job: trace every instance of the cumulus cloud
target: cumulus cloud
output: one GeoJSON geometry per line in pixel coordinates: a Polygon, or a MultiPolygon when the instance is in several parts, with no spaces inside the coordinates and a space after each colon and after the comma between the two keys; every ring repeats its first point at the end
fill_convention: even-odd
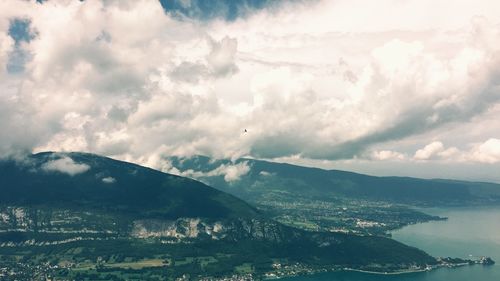
{"type": "Polygon", "coordinates": [[[190,169],[185,170],[181,171],[177,168],[172,166],[171,162],[165,159],[162,159],[162,171],[173,174],[188,177],[195,179],[201,179],[201,180],[205,177],[223,176],[224,180],[229,183],[239,181],[241,177],[245,175],[250,172],[251,168],[247,161],[243,161],[238,163],[233,163],[223,164],[209,171],[201,171],[190,169]]]}
{"type": "Polygon", "coordinates": [[[416,151],[413,158],[416,160],[424,160],[439,159],[452,160],[452,157],[454,157],[461,153],[458,148],[454,147],[445,148],[442,142],[438,141],[435,141],[416,151]]]}
{"type": "Polygon", "coordinates": [[[265,171],[263,171],[259,172],[259,175],[262,176],[269,177],[267,176],[272,176],[273,174],[269,172],[265,171]]]}
{"type": "Polygon", "coordinates": [[[418,161],[439,160],[449,161],[460,163],[474,163],[494,164],[500,162],[500,140],[495,138],[491,138],[483,142],[475,143],[461,149],[454,147],[446,147],[441,141],[435,141],[416,151],[413,159],[418,161]]]}
{"type": "Polygon", "coordinates": [[[493,164],[491,163],[496,163],[500,162],[500,139],[492,138],[484,142],[473,147],[470,153],[470,160],[479,162],[488,163],[493,164]]]}
{"type": "Polygon", "coordinates": [[[381,160],[402,160],[406,158],[404,154],[401,153],[396,151],[386,150],[378,150],[380,151],[376,151],[372,152],[371,157],[372,159],[381,160]]]}
{"type": "Polygon", "coordinates": [[[54,160],[50,160],[46,163],[42,164],[41,169],[48,172],[55,172],[64,173],[73,176],[83,173],[89,170],[90,166],[86,164],[82,164],[74,162],[74,160],[67,156],[62,157],[62,158],[54,160]]]}
{"type": "Polygon", "coordinates": [[[235,164],[222,164],[218,167],[214,169],[207,172],[196,171],[192,170],[182,171],[181,175],[189,176],[194,178],[198,178],[218,176],[223,176],[225,181],[230,183],[232,182],[239,181],[241,177],[247,174],[251,169],[247,161],[245,161],[235,164]]]}
{"type": "Polygon", "coordinates": [[[103,179],[102,177],[102,182],[106,183],[107,184],[112,184],[116,182],[116,179],[112,177],[104,177],[103,179]]]}
{"type": "Polygon", "coordinates": [[[415,159],[420,160],[427,160],[436,155],[444,150],[444,147],[442,143],[438,141],[436,141],[427,145],[422,149],[417,150],[414,156],[415,159]]]}
{"type": "MultiPolygon", "coordinates": [[[[200,154],[221,158],[235,158],[246,155],[269,158],[294,156],[324,160],[368,158],[372,161],[393,160],[460,160],[469,144],[482,142],[489,137],[486,125],[479,125],[475,136],[467,137],[465,126],[470,122],[478,124],[500,103],[500,28],[495,11],[500,10],[499,1],[462,1],[454,4],[454,14],[449,13],[449,1],[408,1],[395,5],[389,0],[383,0],[376,3],[322,0],[304,3],[300,1],[283,2],[272,9],[252,10],[236,20],[184,18],[165,10],[157,1],[59,1],[42,3],[10,0],[0,3],[0,79],[0,127],[10,133],[0,136],[0,154],[29,150],[80,151],[95,152],[164,169],[163,156],[200,154]],[[15,44],[8,32],[11,19],[26,18],[36,35],[21,47],[31,55],[22,73],[9,73],[5,68],[15,44]],[[454,138],[454,147],[446,148],[434,139],[445,142],[454,138]]],[[[245,168],[222,167],[218,172],[230,181],[239,177],[245,168]]],[[[474,147],[478,159],[488,164],[486,155],[495,154],[489,145],[474,147]]],[[[178,1],[181,9],[198,9],[197,1],[178,1]]]]}
{"type": "Polygon", "coordinates": [[[224,164],[206,174],[208,176],[215,176],[220,175],[224,176],[224,180],[227,182],[232,182],[240,180],[240,177],[247,174],[250,170],[250,167],[246,161],[240,163],[232,165],[226,165],[224,164]]]}

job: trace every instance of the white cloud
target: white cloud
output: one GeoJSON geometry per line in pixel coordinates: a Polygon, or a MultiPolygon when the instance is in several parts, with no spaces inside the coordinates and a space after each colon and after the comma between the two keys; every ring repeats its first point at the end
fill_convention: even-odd
{"type": "Polygon", "coordinates": [[[435,141],[416,151],[414,155],[413,159],[418,160],[445,160],[449,161],[453,160],[457,161],[462,160],[463,154],[458,148],[454,147],[445,148],[444,144],[439,141],[435,141]]]}
{"type": "Polygon", "coordinates": [[[483,143],[476,145],[472,149],[470,153],[469,159],[473,161],[481,162],[486,163],[496,163],[500,162],[500,139],[491,138],[483,143]]]}
{"type": "MultiPolygon", "coordinates": [[[[468,135],[469,122],[480,124],[486,113],[499,104],[500,98],[500,28],[496,11],[500,9],[499,1],[461,1],[454,3],[453,14],[449,13],[449,1],[404,1],[396,5],[390,0],[371,2],[319,0],[313,3],[284,4],[279,8],[256,11],[231,22],[217,20],[204,22],[174,17],[164,12],[158,1],[50,1],[43,3],[9,0],[0,3],[0,65],[4,65],[13,43],[7,35],[10,18],[29,18],[37,36],[22,47],[33,56],[23,72],[15,77],[7,73],[0,73],[0,127],[10,133],[0,136],[0,154],[23,150],[86,151],[104,154],[162,169],[168,169],[161,156],[202,154],[222,158],[234,158],[246,155],[270,158],[297,155],[302,158],[327,159],[360,159],[367,155],[373,161],[391,160],[410,161],[417,146],[437,139],[460,147],[489,138],[486,125],[477,125],[473,140],[468,135]]],[[[435,143],[416,152],[413,159],[461,161],[463,155],[459,149],[435,143]]],[[[246,169],[225,167],[218,171],[231,181],[246,169]]],[[[476,158],[486,162],[487,148],[478,148],[476,158]]],[[[183,1],[186,7],[192,6],[191,1],[183,1]]]]}
{"type": "Polygon", "coordinates": [[[396,151],[386,150],[378,150],[380,151],[376,151],[372,152],[371,157],[372,159],[379,160],[403,160],[406,158],[404,154],[401,153],[396,151]]]}
{"type": "Polygon", "coordinates": [[[223,176],[225,181],[230,183],[232,182],[239,181],[241,177],[247,174],[251,169],[250,165],[248,165],[248,161],[243,161],[239,163],[233,164],[234,163],[226,164],[222,164],[216,168],[212,170],[206,172],[198,171],[191,169],[181,171],[175,167],[167,160],[162,160],[163,166],[162,171],[168,173],[188,177],[195,179],[201,179],[205,177],[223,176]]]}
{"type": "Polygon", "coordinates": [[[261,171],[260,173],[259,171],[259,175],[264,176],[266,177],[274,175],[272,173],[265,171],[261,171]]]}
{"type": "Polygon", "coordinates": [[[439,153],[438,155],[443,159],[452,160],[456,159],[460,160],[460,157],[462,157],[461,153],[462,153],[458,148],[454,147],[450,147],[440,152],[439,153]]]}
{"type": "Polygon", "coordinates": [[[102,182],[103,182],[107,184],[112,184],[116,182],[116,179],[112,177],[104,177],[106,178],[102,178],[102,182]]]}
{"type": "Polygon", "coordinates": [[[83,173],[89,170],[90,166],[86,164],[82,164],[74,162],[70,157],[66,156],[55,160],[50,160],[41,166],[42,170],[50,172],[58,172],[67,174],[71,176],[75,176],[75,175],[83,173]]]}
{"type": "Polygon", "coordinates": [[[438,153],[442,152],[444,150],[444,146],[442,142],[436,141],[435,141],[416,151],[414,158],[418,160],[428,160],[438,155],[438,153]]]}
{"type": "Polygon", "coordinates": [[[245,161],[235,164],[222,164],[218,167],[210,171],[206,172],[197,171],[191,170],[184,171],[179,175],[188,176],[194,178],[210,177],[217,176],[223,176],[225,181],[230,183],[231,182],[239,181],[241,177],[247,174],[251,169],[247,161],[245,161]]]}
{"type": "Polygon", "coordinates": [[[230,182],[239,181],[241,176],[245,175],[250,171],[250,167],[246,161],[240,163],[232,165],[222,165],[217,168],[214,170],[206,174],[210,176],[215,175],[223,175],[226,182],[230,182]]]}

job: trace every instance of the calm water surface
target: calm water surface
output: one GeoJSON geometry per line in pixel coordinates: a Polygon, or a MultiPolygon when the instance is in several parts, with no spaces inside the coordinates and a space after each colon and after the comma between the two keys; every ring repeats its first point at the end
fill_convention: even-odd
{"type": "Polygon", "coordinates": [[[442,209],[425,209],[424,211],[431,214],[449,217],[448,221],[439,221],[409,226],[397,231],[393,232],[393,238],[404,243],[420,248],[434,256],[448,256],[466,258],[470,256],[490,256],[498,263],[493,266],[485,266],[479,265],[462,267],[453,269],[443,268],[429,272],[415,273],[399,275],[391,275],[387,276],[352,272],[338,272],[319,274],[311,276],[287,278],[281,280],[294,281],[325,281],[330,280],[353,281],[392,281],[396,280],[411,281],[500,281],[500,207],[492,208],[464,208],[442,209]]]}

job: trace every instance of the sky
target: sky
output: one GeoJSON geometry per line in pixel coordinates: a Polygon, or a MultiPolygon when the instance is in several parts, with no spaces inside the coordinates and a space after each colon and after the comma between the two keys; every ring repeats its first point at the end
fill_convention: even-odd
{"type": "Polygon", "coordinates": [[[376,175],[403,175],[430,178],[449,178],[500,182],[500,15],[500,1],[436,0],[288,0],[280,1],[258,0],[172,0],[42,1],[0,0],[0,157],[44,151],[78,151],[91,152],[168,171],[168,156],[206,155],[215,158],[256,158],[333,169],[351,170],[376,175]]]}

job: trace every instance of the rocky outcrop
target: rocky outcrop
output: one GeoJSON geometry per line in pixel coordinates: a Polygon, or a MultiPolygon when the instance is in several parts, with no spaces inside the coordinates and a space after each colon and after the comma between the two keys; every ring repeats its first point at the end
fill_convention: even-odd
{"type": "Polygon", "coordinates": [[[201,239],[205,238],[217,240],[223,239],[236,240],[251,239],[278,242],[287,242],[299,237],[300,233],[273,221],[262,219],[240,219],[221,221],[211,221],[198,218],[181,218],[173,221],[151,219],[134,221],[131,233],[133,237],[141,238],[156,237],[166,237],[180,239],[201,239]]]}
{"type": "Polygon", "coordinates": [[[225,237],[224,228],[221,222],[207,222],[203,221],[199,218],[181,218],[176,220],[167,220],[147,219],[134,221],[131,233],[132,236],[138,238],[161,237],[167,237],[180,239],[189,238],[200,238],[205,237],[213,239],[221,239],[225,237]]]}
{"type": "MultiPolygon", "coordinates": [[[[31,233],[65,234],[64,240],[68,234],[74,234],[76,238],[83,234],[93,235],[97,237],[104,237],[113,236],[140,238],[159,238],[167,243],[175,243],[184,241],[205,240],[220,240],[233,241],[254,240],[278,243],[287,243],[306,240],[320,247],[326,247],[339,242],[336,235],[323,233],[310,233],[306,235],[304,231],[286,226],[272,220],[260,217],[251,219],[243,218],[218,220],[203,218],[193,218],[183,217],[175,220],[155,219],[146,218],[127,221],[114,220],[112,216],[106,215],[99,212],[78,211],[63,209],[39,209],[27,207],[0,206],[0,233],[14,232],[31,233]]],[[[25,239],[29,240],[29,234],[25,239]]]]}

